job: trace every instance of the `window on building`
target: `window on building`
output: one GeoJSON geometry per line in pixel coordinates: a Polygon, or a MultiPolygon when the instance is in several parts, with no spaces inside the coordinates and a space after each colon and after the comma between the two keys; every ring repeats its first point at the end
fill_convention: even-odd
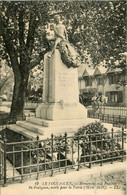
{"type": "Polygon", "coordinates": [[[121,91],[114,91],[110,92],[106,92],[106,96],[108,97],[109,102],[115,103],[119,103],[123,102],[123,92],[121,91]]]}
{"type": "Polygon", "coordinates": [[[86,78],[85,81],[85,86],[87,87],[88,86],[92,86],[92,78],[86,78]]]}
{"type": "Polygon", "coordinates": [[[109,84],[118,84],[119,80],[119,75],[110,75],[109,78],[109,84]]]}
{"type": "Polygon", "coordinates": [[[98,78],[98,85],[103,85],[103,78],[98,78]]]}
{"type": "Polygon", "coordinates": [[[110,101],[113,102],[118,102],[118,97],[116,92],[111,92],[110,95],[110,101]]]}
{"type": "Polygon", "coordinates": [[[123,92],[122,91],[118,91],[118,103],[122,103],[123,101],[123,92]]]}

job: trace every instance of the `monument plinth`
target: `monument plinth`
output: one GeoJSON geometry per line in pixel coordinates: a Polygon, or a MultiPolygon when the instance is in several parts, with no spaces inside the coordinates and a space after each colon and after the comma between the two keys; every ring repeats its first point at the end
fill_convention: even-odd
{"type": "Polygon", "coordinates": [[[52,121],[59,120],[66,120],[81,119],[85,119],[87,116],[87,111],[85,107],[79,103],[79,99],[78,78],[78,69],[73,67],[69,68],[63,63],[61,59],[61,55],[58,49],[55,49],[55,51],[50,59],[48,56],[48,52],[45,56],[44,59],[44,74],[43,95],[43,102],[36,110],[36,117],[41,118],[47,120],[54,120],[52,121]]]}

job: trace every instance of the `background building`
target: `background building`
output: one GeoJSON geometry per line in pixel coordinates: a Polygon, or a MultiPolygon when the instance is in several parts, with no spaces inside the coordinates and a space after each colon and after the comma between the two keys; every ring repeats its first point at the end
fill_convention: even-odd
{"type": "Polygon", "coordinates": [[[95,94],[102,95],[108,97],[108,104],[111,105],[117,105],[118,103],[122,105],[126,105],[127,100],[126,91],[126,86],[121,84],[120,85],[120,81],[125,79],[126,74],[123,74],[122,69],[120,68],[116,68],[114,69],[110,67],[111,68],[106,68],[103,66],[99,66],[94,69],[87,67],[83,70],[83,68],[82,67],[83,72],[81,74],[81,69],[78,71],[80,72],[79,77],[79,89],[80,93],[85,92],[94,92],[95,94]]]}

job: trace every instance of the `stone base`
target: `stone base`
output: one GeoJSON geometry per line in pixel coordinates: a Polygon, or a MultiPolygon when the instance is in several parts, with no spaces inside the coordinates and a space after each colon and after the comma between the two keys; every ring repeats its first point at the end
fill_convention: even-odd
{"type": "MultiPolygon", "coordinates": [[[[39,118],[33,117],[28,117],[27,120],[27,122],[31,123],[35,125],[35,124],[40,126],[41,127],[45,127],[60,128],[67,128],[72,126],[73,127],[77,127],[81,128],[80,127],[89,123],[95,121],[95,119],[91,120],[93,119],[89,119],[85,120],[83,119],[67,120],[47,120],[39,118]]],[[[22,122],[17,122],[17,124],[21,123],[22,122]]]]}
{"type": "Polygon", "coordinates": [[[36,117],[49,120],[64,120],[83,119],[87,118],[87,110],[84,106],[79,103],[67,102],[63,102],[59,103],[42,103],[36,110],[36,117]]]}
{"type": "Polygon", "coordinates": [[[37,135],[38,135],[40,139],[46,139],[51,137],[51,134],[53,134],[56,136],[64,135],[66,131],[66,133],[70,136],[73,136],[75,132],[77,132],[79,128],[80,128],[93,122],[98,121],[98,119],[92,119],[88,118],[84,120],[85,119],[75,120],[60,120],[54,121],[50,120],[46,120],[39,118],[33,117],[29,117],[28,116],[27,121],[17,121],[16,124],[8,125],[7,127],[11,130],[16,132],[22,135],[31,139],[37,139],[37,135]]]}

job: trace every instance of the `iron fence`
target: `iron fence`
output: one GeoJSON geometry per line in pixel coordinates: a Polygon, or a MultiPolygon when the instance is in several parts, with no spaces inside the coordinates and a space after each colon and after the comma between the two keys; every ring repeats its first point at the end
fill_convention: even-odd
{"type": "Polygon", "coordinates": [[[93,110],[88,110],[87,113],[88,118],[91,118],[100,119],[100,121],[107,123],[113,124],[114,127],[122,127],[126,128],[126,125],[127,117],[126,117],[119,115],[102,114],[91,111],[93,110]]]}
{"type": "Polygon", "coordinates": [[[4,178],[4,150],[3,145],[4,147],[4,143],[1,139],[0,141],[0,180],[4,178]]]}
{"type": "Polygon", "coordinates": [[[41,103],[41,101],[26,101],[25,104],[25,109],[36,109],[41,103]]]}
{"type": "Polygon", "coordinates": [[[90,106],[86,108],[90,111],[94,111],[95,112],[96,110],[96,113],[104,114],[109,115],[107,114],[111,115],[115,115],[119,116],[120,115],[122,117],[126,117],[127,115],[127,107],[125,106],[120,106],[118,103],[117,106],[109,106],[105,104],[94,104],[93,106],[90,106]],[[95,108],[94,106],[95,105],[95,108]]]}
{"type": "Polygon", "coordinates": [[[126,153],[125,151],[126,137],[126,133],[123,127],[120,131],[116,132],[112,128],[110,132],[101,132],[99,133],[68,136],[66,132],[65,135],[57,137],[52,134],[50,139],[40,140],[38,136],[36,140],[32,140],[24,141],[23,136],[20,142],[11,142],[11,143],[7,141],[5,136],[0,142],[1,146],[1,153],[2,159],[0,163],[1,175],[1,180],[5,187],[10,180],[12,182],[17,180],[23,182],[25,178],[32,177],[33,174],[38,180],[41,175],[48,175],[52,176],[55,172],[62,172],[67,173],[67,172],[75,169],[78,171],[82,168],[91,168],[92,165],[99,164],[102,166],[105,163],[112,163],[115,161],[124,161],[126,153]],[[13,166],[8,170],[7,163],[7,159],[13,166]],[[12,172],[12,176],[8,175],[8,171],[12,172]],[[18,172],[18,174],[15,173],[18,172]]]}

